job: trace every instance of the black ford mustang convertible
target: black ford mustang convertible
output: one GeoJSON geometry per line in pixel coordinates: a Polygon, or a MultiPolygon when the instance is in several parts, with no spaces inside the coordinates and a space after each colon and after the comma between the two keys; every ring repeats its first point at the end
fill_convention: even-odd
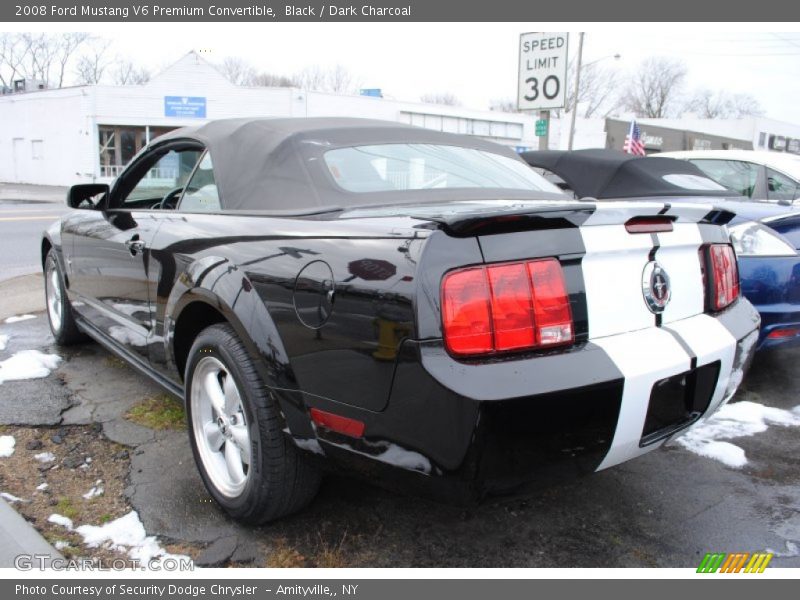
{"type": "Polygon", "coordinates": [[[706,205],[611,204],[571,201],[507,149],[486,141],[383,122],[353,119],[253,119],[220,121],[176,131],[154,141],[139,154],[112,185],[75,185],[67,200],[74,210],[47,230],[41,245],[50,326],[58,344],[69,344],[90,336],[185,400],[193,456],[210,494],[234,518],[255,524],[299,510],[315,496],[323,467],[364,475],[375,481],[455,500],[506,491],[546,477],[604,469],[650,451],[717,409],[733,395],[750,360],[759,316],[739,294],[736,260],[724,225],[733,215],[706,205]]]}

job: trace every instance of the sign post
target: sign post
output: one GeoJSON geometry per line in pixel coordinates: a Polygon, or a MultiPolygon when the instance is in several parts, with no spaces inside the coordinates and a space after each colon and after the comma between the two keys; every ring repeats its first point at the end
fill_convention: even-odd
{"type": "Polygon", "coordinates": [[[550,109],[564,108],[566,102],[566,84],[568,41],[568,33],[539,32],[520,34],[518,94],[518,107],[520,111],[539,112],[539,119],[536,124],[536,134],[539,139],[539,150],[548,149],[549,141],[550,109]]]}

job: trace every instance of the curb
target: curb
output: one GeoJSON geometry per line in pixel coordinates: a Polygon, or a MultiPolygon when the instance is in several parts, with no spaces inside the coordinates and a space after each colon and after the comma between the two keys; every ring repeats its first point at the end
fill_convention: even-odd
{"type": "Polygon", "coordinates": [[[32,566],[38,567],[43,556],[49,557],[43,561],[48,567],[55,558],[63,560],[63,556],[40,535],[38,531],[1,498],[0,500],[0,538],[3,542],[0,546],[0,568],[15,568],[15,560],[17,556],[23,555],[30,556],[32,566]],[[39,558],[33,559],[34,554],[39,558]]]}
{"type": "Polygon", "coordinates": [[[40,312],[45,310],[44,289],[44,279],[40,272],[23,275],[19,275],[5,280],[0,280],[0,296],[4,299],[0,308],[0,322],[8,317],[23,313],[40,312]]]}

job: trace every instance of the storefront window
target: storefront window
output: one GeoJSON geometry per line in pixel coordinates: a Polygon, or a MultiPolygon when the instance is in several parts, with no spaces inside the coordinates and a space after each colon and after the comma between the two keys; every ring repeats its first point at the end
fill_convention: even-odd
{"type": "Polygon", "coordinates": [[[151,127],[137,126],[101,125],[98,128],[99,133],[100,177],[116,177],[132,159],[148,142],[148,132],[151,140],[172,130],[174,128],[164,127],[151,127]]]}

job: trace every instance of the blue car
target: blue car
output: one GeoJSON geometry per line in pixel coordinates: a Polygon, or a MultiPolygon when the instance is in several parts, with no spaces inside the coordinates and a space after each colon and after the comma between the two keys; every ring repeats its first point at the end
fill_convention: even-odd
{"type": "Polygon", "coordinates": [[[737,254],[741,292],[758,310],[762,318],[758,349],[790,344],[800,344],[800,214],[794,205],[755,201],[738,195],[714,181],[690,162],[657,156],[641,157],[606,149],[571,151],[532,151],[521,155],[530,165],[575,198],[610,201],[651,199],[673,203],[711,204],[736,214],[727,224],[737,254]]]}

